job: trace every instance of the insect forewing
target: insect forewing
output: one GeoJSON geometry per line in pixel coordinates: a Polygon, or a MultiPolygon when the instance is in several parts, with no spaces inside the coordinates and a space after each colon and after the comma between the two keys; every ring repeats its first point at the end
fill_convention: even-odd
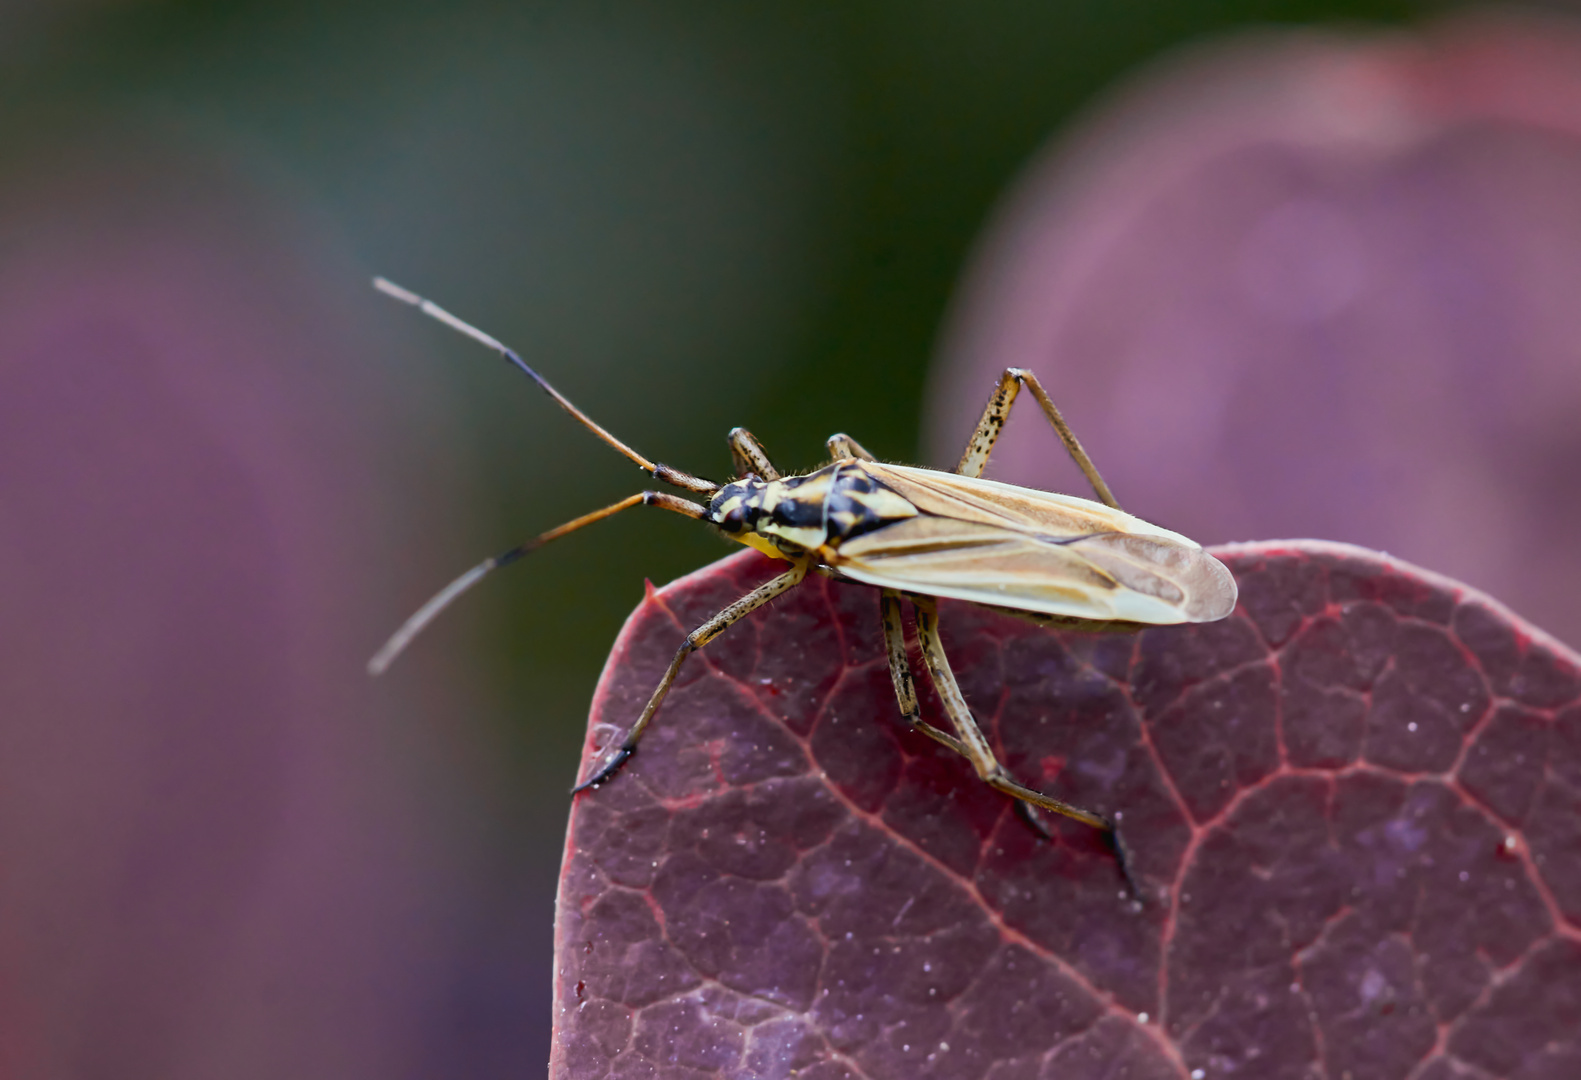
{"type": "Polygon", "coordinates": [[[915,505],[921,514],[841,543],[831,563],[849,578],[882,587],[1054,615],[1155,624],[1213,621],[1234,610],[1237,588],[1227,569],[1192,540],[1095,502],[923,469],[863,463],[880,481],[915,505]]]}

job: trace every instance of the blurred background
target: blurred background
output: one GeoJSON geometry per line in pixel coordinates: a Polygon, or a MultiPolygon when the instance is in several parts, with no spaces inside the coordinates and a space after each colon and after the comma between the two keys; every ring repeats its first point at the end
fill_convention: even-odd
{"type": "MultiPolygon", "coordinates": [[[[1581,39],[1563,8],[1474,9],[1406,0],[916,4],[356,4],[7,1],[0,20],[0,1074],[14,1076],[537,1076],[549,1054],[553,890],[587,705],[608,648],[648,577],[660,584],[728,552],[723,542],[678,517],[628,514],[543,551],[465,599],[378,683],[365,678],[365,658],[427,595],[483,556],[640,488],[641,478],[485,351],[370,290],[376,272],[425,293],[515,346],[596,418],[652,457],[719,479],[728,471],[724,432],[748,424],[785,468],[817,463],[825,435],[846,429],[881,456],[949,466],[1004,364],[1037,368],[1129,509],[1208,542],[1310,535],[1377,546],[1480,585],[1574,643],[1581,472],[1581,39]]],[[[1082,491],[1035,413],[1013,424],[990,476],[1082,491]]]]}

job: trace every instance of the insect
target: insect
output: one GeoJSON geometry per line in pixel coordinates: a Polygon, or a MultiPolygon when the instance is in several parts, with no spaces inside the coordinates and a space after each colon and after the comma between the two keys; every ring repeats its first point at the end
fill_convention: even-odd
{"type": "Polygon", "coordinates": [[[737,477],[724,485],[651,461],[599,426],[505,345],[433,303],[380,277],[375,287],[489,347],[525,374],[587,430],[659,480],[694,497],[648,489],[561,525],[470,569],[418,610],[370,661],[370,672],[378,675],[441,610],[489,573],[551,541],[632,507],[652,506],[710,523],[726,536],[789,564],[788,569],[748,592],[689,633],[622,741],[572,792],[595,788],[611,779],[636,750],[687,658],[740,620],[815,573],[877,587],[890,669],[901,716],[909,726],[967,759],[982,780],[1020,803],[1070,817],[1106,833],[1129,880],[1124,850],[1112,819],[1023,786],[1000,764],[961,693],[940,640],[936,598],[964,600],[1049,625],[1096,630],[1137,630],[1149,625],[1218,621],[1235,608],[1238,588],[1226,567],[1192,540],[1125,513],[1033,372],[1006,368],[954,472],[879,462],[848,434],[828,439],[829,464],[803,475],[781,476],[760,443],[744,428],[733,428],[727,439],[737,477]],[[1023,488],[980,478],[1021,388],[1031,392],[1100,501],[1023,488]],[[937,727],[921,716],[903,628],[902,602],[912,605],[923,660],[953,730],[937,727]]]}

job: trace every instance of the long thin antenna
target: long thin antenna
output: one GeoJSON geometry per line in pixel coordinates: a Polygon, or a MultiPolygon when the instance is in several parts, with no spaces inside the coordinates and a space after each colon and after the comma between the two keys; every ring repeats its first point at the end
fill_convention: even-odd
{"type": "Polygon", "coordinates": [[[380,676],[421,631],[427,627],[443,610],[492,571],[514,562],[547,543],[637,505],[649,505],[699,519],[706,517],[706,508],[689,500],[664,492],[646,491],[635,494],[608,506],[579,517],[547,531],[499,555],[486,559],[457,578],[424,604],[393,634],[368,663],[369,675],[380,676]]]}
{"type": "Polygon", "coordinates": [[[493,337],[468,323],[429,300],[382,277],[374,277],[373,282],[376,289],[395,299],[415,307],[423,313],[490,348],[529,377],[563,409],[605,443],[630,459],[656,479],[701,494],[711,495],[719,490],[719,485],[661,464],[652,462],[596,423],[521,359],[518,354],[493,337]]]}
{"type": "Polygon", "coordinates": [[[501,565],[499,557],[492,557],[477,565],[448,585],[416,611],[391,637],[368,662],[368,673],[373,676],[380,676],[423,629],[444,609],[487,574],[501,565]]]}

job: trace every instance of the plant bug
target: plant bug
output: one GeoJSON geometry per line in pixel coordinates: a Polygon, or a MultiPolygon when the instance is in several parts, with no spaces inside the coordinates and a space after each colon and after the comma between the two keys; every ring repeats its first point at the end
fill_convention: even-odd
{"type": "Polygon", "coordinates": [[[754,436],[738,426],[727,437],[737,477],[722,485],[649,460],[594,422],[505,345],[431,302],[381,277],[374,286],[490,348],[525,374],[581,425],[660,482],[683,489],[696,499],[648,489],[561,525],[470,569],[421,607],[370,660],[369,671],[377,676],[443,608],[489,573],[549,542],[634,506],[653,506],[710,523],[727,537],[791,564],[788,569],[739,598],[689,633],[619,747],[572,790],[577,793],[607,783],[635,751],[688,656],[813,572],[878,588],[889,665],[901,715],[909,726],[967,759],[981,780],[1014,799],[1036,829],[1043,830],[1026,806],[1062,814],[1105,832],[1130,877],[1113,820],[1021,785],[998,761],[955,680],[939,635],[936,598],[960,599],[1049,625],[1090,630],[1136,630],[1152,625],[1214,621],[1229,615],[1237,601],[1237,585],[1225,566],[1193,541],[1123,512],[1092,462],[1033,372],[1006,368],[954,472],[882,463],[845,433],[828,438],[829,464],[803,475],[782,476],[754,436]],[[1029,389],[1100,501],[1023,488],[980,478],[1021,388],[1029,389]],[[904,635],[901,601],[912,604],[922,655],[953,732],[922,719],[904,635]]]}

